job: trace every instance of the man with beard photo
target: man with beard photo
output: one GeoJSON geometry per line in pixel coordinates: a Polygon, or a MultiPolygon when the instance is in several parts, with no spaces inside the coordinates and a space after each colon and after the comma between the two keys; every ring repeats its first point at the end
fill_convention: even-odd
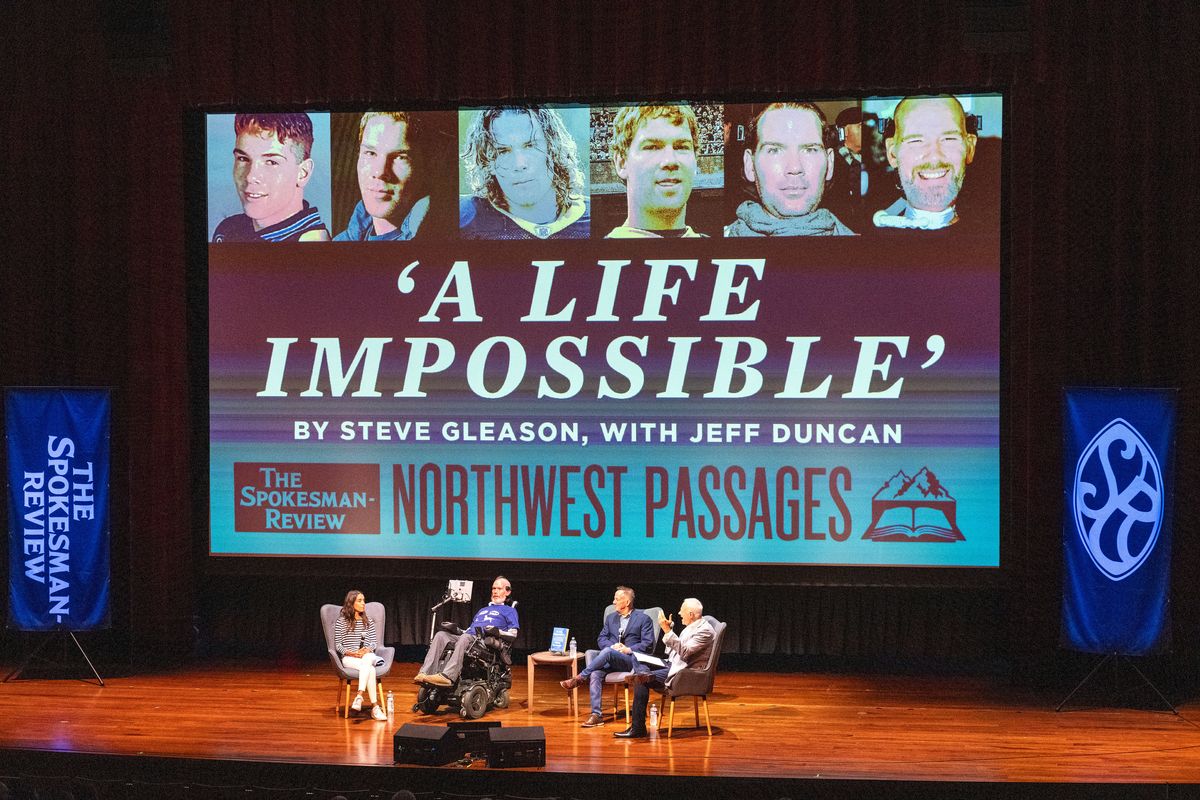
{"type": "Polygon", "coordinates": [[[896,170],[904,196],[887,208],[875,213],[873,222],[876,228],[931,231],[947,228],[960,222],[959,195],[964,183],[966,167],[974,158],[978,136],[968,130],[964,108],[954,96],[945,95],[933,97],[905,97],[894,110],[892,135],[885,139],[887,160],[896,170]]]}

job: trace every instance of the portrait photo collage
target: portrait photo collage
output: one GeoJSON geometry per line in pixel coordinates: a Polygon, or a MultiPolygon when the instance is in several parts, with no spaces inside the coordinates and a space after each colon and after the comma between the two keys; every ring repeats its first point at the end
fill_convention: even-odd
{"type": "Polygon", "coordinates": [[[511,240],[952,234],[999,235],[1002,96],[944,94],[809,101],[603,105],[534,105],[416,111],[226,113],[206,115],[207,239],[210,243],[373,242],[419,240],[511,240]]]}

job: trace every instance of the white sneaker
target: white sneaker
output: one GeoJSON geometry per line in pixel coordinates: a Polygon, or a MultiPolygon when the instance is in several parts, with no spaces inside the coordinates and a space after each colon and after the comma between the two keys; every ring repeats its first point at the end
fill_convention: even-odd
{"type": "Polygon", "coordinates": [[[378,721],[387,721],[387,715],[378,704],[372,707],[371,712],[372,718],[378,721]]]}
{"type": "Polygon", "coordinates": [[[363,697],[360,695],[356,696],[351,705],[351,709],[356,712],[361,711],[363,704],[363,697]]]}

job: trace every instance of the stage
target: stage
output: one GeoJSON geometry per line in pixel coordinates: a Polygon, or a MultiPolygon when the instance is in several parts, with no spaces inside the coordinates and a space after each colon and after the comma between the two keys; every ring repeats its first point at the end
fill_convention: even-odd
{"type": "Polygon", "coordinates": [[[485,716],[509,726],[544,726],[548,759],[545,769],[488,770],[482,761],[439,768],[392,766],[392,734],[405,722],[438,725],[460,717],[412,713],[414,664],[399,664],[385,686],[396,693],[396,714],[387,722],[334,715],[335,679],[324,661],[283,667],[224,662],[108,679],[104,688],[77,680],[23,680],[0,684],[0,774],[75,774],[95,778],[291,787],[404,788],[428,792],[505,792],[535,796],[611,796],[617,786],[625,796],[670,796],[673,788],[692,795],[700,785],[712,797],[1006,796],[1191,797],[1200,778],[1200,705],[1192,701],[1173,713],[1109,708],[1054,712],[1058,698],[1040,697],[994,678],[970,677],[721,672],[710,705],[713,736],[695,728],[690,700],[676,706],[675,735],[627,742],[612,738],[623,722],[585,730],[568,710],[553,670],[539,670],[532,709],[527,708],[524,666],[515,667],[512,705],[485,716]]]}

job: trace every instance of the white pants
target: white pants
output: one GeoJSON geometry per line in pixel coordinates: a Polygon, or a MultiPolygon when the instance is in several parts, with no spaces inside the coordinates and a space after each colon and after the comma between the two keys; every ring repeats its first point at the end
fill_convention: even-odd
{"type": "Polygon", "coordinates": [[[372,704],[377,704],[376,689],[377,685],[376,670],[374,662],[375,657],[372,653],[365,658],[346,656],[342,657],[345,668],[358,670],[359,674],[358,692],[362,693],[365,688],[372,704]]]}

